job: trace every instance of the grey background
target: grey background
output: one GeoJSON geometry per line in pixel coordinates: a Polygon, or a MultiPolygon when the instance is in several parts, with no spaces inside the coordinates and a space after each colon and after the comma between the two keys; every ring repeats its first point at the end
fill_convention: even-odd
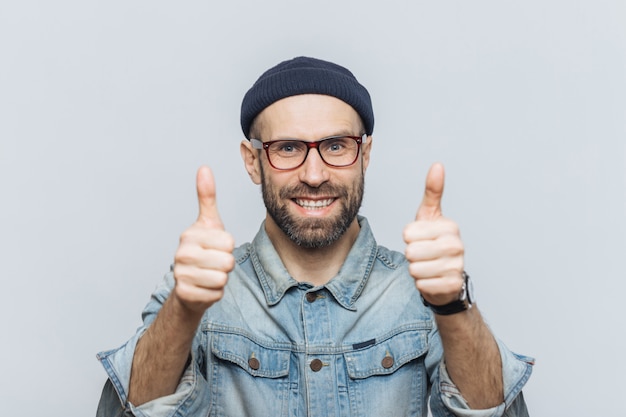
{"type": "Polygon", "coordinates": [[[421,198],[426,171],[433,161],[442,161],[448,169],[443,213],[459,222],[466,246],[466,266],[475,279],[481,310],[496,333],[514,350],[538,358],[525,392],[532,416],[618,415],[623,400],[626,344],[624,334],[624,252],[626,248],[626,3],[622,1],[323,1],[210,2],[26,0],[0,3],[0,255],[2,282],[0,364],[0,396],[5,416],[93,416],[105,375],[95,357],[95,352],[120,346],[140,324],[140,311],[171,262],[180,232],[196,219],[195,170],[204,163],[215,171],[220,212],[239,244],[252,238],[264,215],[259,191],[249,180],[240,161],[238,113],[241,97],[262,71],[284,59],[303,54],[333,60],[350,68],[373,95],[376,118],[375,139],[362,213],[368,216],[380,243],[403,251],[402,228],[414,215],[421,198]]]}

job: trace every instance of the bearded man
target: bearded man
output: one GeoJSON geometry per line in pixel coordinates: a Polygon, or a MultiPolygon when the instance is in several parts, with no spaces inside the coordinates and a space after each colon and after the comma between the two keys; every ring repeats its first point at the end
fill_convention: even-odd
{"type": "Polygon", "coordinates": [[[366,219],[358,215],[364,191],[364,178],[372,152],[374,117],[369,93],[345,67],[319,59],[300,57],[280,63],[262,74],[243,99],[240,121],[245,138],[240,147],[243,163],[252,181],[261,186],[267,215],[254,240],[235,249],[233,237],[225,230],[217,210],[215,184],[210,169],[202,166],[197,173],[198,220],[182,234],[173,266],[143,312],[144,324],[124,346],[98,355],[109,376],[98,410],[98,416],[427,416],[429,402],[433,416],[527,416],[521,390],[532,371],[532,359],[511,352],[491,334],[473,300],[470,278],[464,269],[464,248],[456,223],[442,216],[441,204],[444,182],[443,165],[433,164],[427,176],[424,196],[416,217],[403,231],[406,244],[404,255],[377,245],[366,219]]]}

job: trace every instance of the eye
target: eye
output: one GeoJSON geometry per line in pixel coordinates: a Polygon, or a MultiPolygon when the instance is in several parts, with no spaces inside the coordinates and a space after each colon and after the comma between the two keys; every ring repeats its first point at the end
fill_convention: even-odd
{"type": "Polygon", "coordinates": [[[270,149],[270,151],[281,156],[287,156],[301,153],[301,152],[305,151],[305,147],[302,143],[295,141],[279,141],[274,143],[270,149]]]}
{"type": "Polygon", "coordinates": [[[287,143],[282,145],[278,148],[278,151],[281,152],[289,153],[294,151],[294,146],[291,144],[287,143]]]}
{"type": "Polygon", "coordinates": [[[329,150],[332,151],[338,151],[342,149],[343,147],[343,145],[339,143],[332,143],[331,145],[330,143],[329,150]]]}
{"type": "Polygon", "coordinates": [[[323,151],[334,154],[338,153],[342,153],[348,149],[350,140],[345,138],[332,138],[324,142],[323,147],[323,151]]]}

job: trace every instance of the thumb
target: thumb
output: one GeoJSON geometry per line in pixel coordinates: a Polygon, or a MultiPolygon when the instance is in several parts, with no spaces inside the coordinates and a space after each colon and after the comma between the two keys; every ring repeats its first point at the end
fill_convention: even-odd
{"type": "Polygon", "coordinates": [[[208,225],[223,228],[223,225],[218,212],[216,199],[215,182],[212,172],[209,167],[203,166],[198,169],[196,181],[198,201],[199,205],[199,212],[198,221],[203,222],[208,225]]]}
{"type": "Polygon", "coordinates": [[[416,216],[416,220],[432,220],[442,216],[441,205],[441,201],[443,193],[445,173],[443,165],[439,163],[436,163],[431,166],[427,175],[425,187],[424,195],[416,216]]]}

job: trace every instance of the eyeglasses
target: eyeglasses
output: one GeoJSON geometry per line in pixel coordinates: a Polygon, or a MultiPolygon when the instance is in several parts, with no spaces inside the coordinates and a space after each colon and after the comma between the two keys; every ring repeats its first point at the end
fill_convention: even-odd
{"type": "Polygon", "coordinates": [[[360,136],[334,136],[311,142],[293,139],[269,141],[267,143],[257,139],[249,139],[254,149],[265,149],[270,165],[277,170],[290,170],[295,169],[303,165],[311,148],[316,148],[323,162],[332,167],[346,167],[355,163],[358,157],[361,144],[366,143],[367,133],[360,136]]]}

